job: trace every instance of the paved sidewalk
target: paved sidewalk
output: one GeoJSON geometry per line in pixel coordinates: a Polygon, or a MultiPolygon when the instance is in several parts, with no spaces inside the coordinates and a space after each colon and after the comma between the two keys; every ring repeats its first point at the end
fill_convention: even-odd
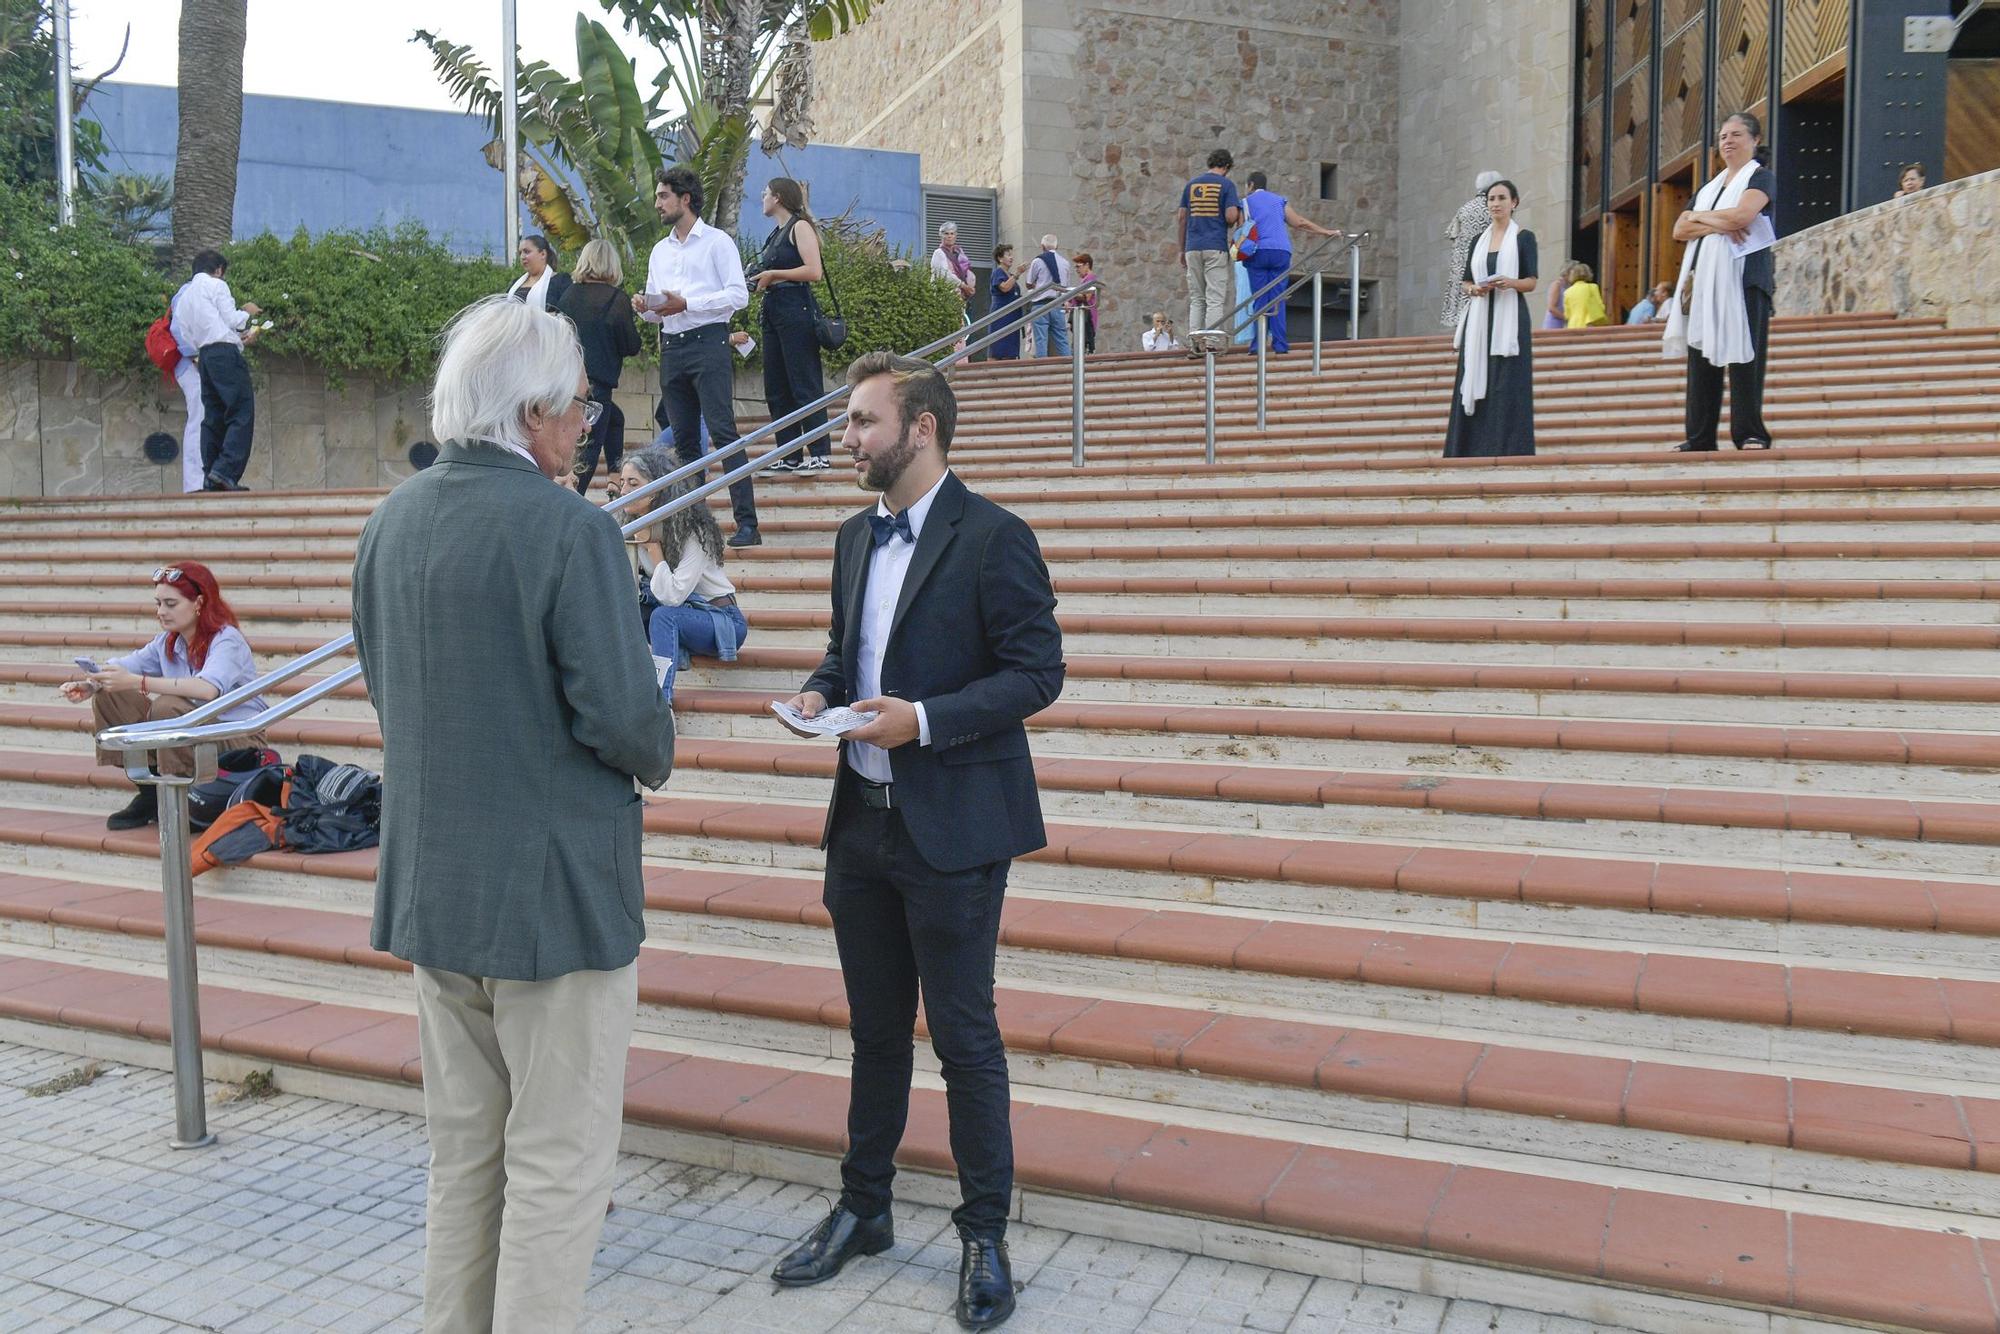
{"type": "MultiPolygon", "coordinates": [[[[93,1082],[35,1098],[24,1091],[86,1065],[78,1058],[0,1043],[0,1331],[417,1331],[420,1317],[425,1144],[421,1118],[289,1095],[211,1105],[210,1123],[222,1143],[197,1154],[170,1151],[171,1089],[165,1073],[105,1065],[93,1082]]],[[[626,1155],[592,1279],[585,1330],[698,1330],[701,1334],[952,1331],[958,1246],[944,1209],[898,1206],[898,1247],[815,1289],[779,1291],[764,1277],[776,1256],[823,1215],[826,1203],[798,1185],[626,1155]]],[[[1349,1334],[1605,1334],[1581,1322],[1322,1279],[1017,1224],[1009,1233],[1017,1280],[1026,1284],[1009,1332],[1195,1334],[1242,1329],[1349,1334]]]]}

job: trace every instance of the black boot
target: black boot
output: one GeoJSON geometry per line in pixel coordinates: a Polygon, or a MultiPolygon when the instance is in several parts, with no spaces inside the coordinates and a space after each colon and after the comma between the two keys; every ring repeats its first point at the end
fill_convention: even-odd
{"type": "Polygon", "coordinates": [[[966,1329],[984,1330],[1001,1324],[1013,1314],[1017,1303],[1007,1249],[1004,1240],[961,1235],[963,1245],[959,1291],[956,1308],[957,1322],[966,1329]]]}
{"type": "Polygon", "coordinates": [[[876,1255],[888,1250],[894,1243],[892,1214],[885,1212],[877,1218],[860,1218],[842,1205],[836,1205],[825,1219],[790,1253],[779,1262],[772,1272],[773,1281],[781,1286],[806,1286],[832,1279],[855,1255],[876,1255]]]}
{"type": "Polygon", "coordinates": [[[137,829],[157,822],[157,798],[155,788],[150,785],[140,787],[137,793],[127,806],[108,817],[106,824],[107,829],[115,831],[137,829]]]}

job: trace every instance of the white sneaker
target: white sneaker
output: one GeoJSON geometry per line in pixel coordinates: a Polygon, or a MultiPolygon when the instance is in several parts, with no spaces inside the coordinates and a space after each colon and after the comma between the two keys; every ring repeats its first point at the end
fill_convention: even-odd
{"type": "Polygon", "coordinates": [[[830,456],[812,456],[799,465],[798,471],[817,474],[830,472],[831,468],[830,456]]]}

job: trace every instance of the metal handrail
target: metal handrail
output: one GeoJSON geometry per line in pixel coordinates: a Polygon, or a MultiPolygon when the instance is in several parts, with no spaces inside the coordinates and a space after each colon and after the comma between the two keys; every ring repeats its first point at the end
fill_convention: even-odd
{"type": "MultiPolygon", "coordinates": [[[[1247,310],[1255,310],[1261,303],[1266,294],[1289,277],[1290,270],[1272,279],[1229,310],[1215,327],[1227,331],[1232,342],[1257,316],[1247,314],[1240,323],[1236,319],[1238,314],[1247,310]]],[[[1337,231],[1335,235],[1318,237],[1314,243],[1294,261],[1293,269],[1310,268],[1332,242],[1349,240],[1346,234],[1337,231]]],[[[1298,283],[1294,282],[1279,298],[1289,294],[1298,283]]]]}
{"type": "MultiPolygon", "coordinates": [[[[106,729],[95,738],[100,746],[124,753],[128,778],[156,789],[159,811],[164,936],[175,1103],[174,1149],[198,1148],[215,1142],[206,1125],[193,912],[189,787],[215,776],[217,753],[224,742],[243,739],[299,712],[362,678],[362,665],[354,663],[244,720],[214,721],[230,709],[352,649],[355,641],[351,631],[179,717],[106,729]],[[192,775],[176,776],[153,773],[146,757],[160,749],[192,747],[192,775]]],[[[911,353],[924,358],[964,340],[964,345],[933,364],[945,368],[1044,317],[1052,306],[1105,285],[1094,278],[1052,292],[1045,300],[1012,302],[911,353]],[[1004,323],[976,340],[966,335],[998,322],[1004,323]]],[[[845,412],[791,440],[785,441],[622,527],[627,536],[710,496],[846,423],[845,412]]],[[[1073,463],[1082,466],[1084,450],[1082,311],[1073,311],[1073,463]]],[[[814,402],[772,421],[732,443],[729,452],[795,424],[851,394],[851,386],[842,385],[814,402]]],[[[614,513],[642,497],[711,465],[706,455],[602,506],[614,513]]]]}

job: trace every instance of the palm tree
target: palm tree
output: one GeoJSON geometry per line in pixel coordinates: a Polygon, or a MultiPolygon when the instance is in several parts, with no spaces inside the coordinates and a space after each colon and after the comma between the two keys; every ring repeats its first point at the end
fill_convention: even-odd
{"type": "Polygon", "coordinates": [[[183,269],[196,252],[226,244],[232,235],[243,105],[243,58],[247,29],[247,0],[182,0],[178,37],[178,138],[172,208],[173,264],[183,269]]]}

